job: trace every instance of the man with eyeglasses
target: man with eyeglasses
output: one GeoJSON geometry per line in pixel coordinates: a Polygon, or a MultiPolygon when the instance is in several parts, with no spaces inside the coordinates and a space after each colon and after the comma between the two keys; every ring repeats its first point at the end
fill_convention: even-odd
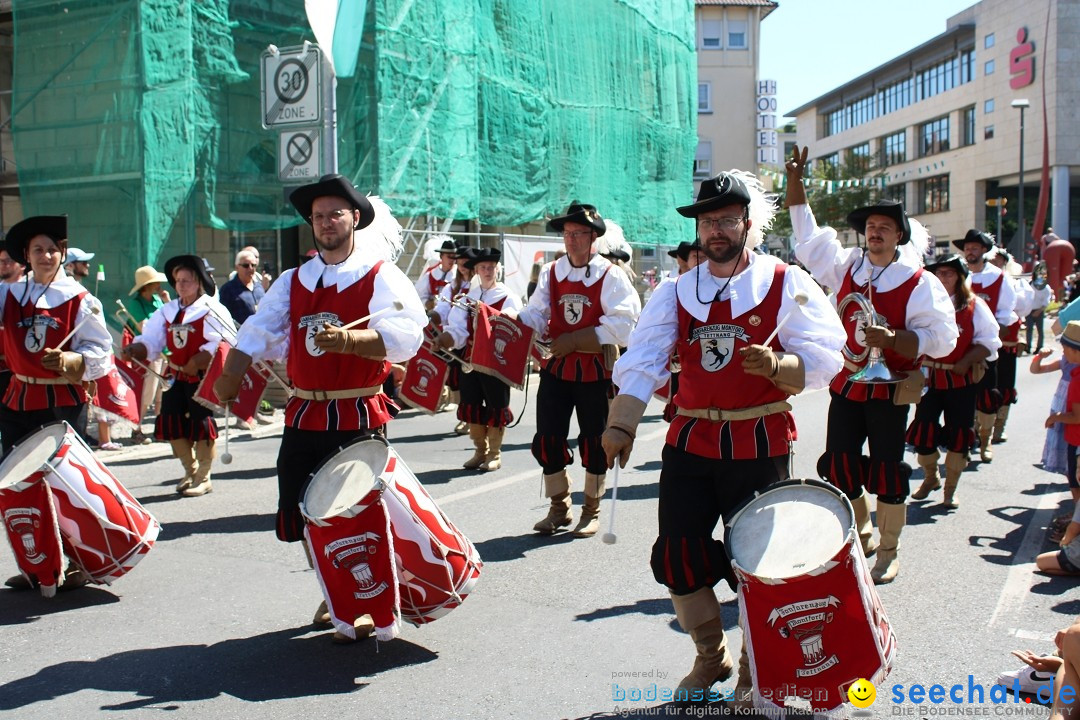
{"type": "Polygon", "coordinates": [[[256,280],[257,256],[246,250],[241,250],[236,256],[235,263],[236,275],[219,288],[219,302],[227,308],[238,327],[242,324],[257,311],[259,304],[265,294],[262,284],[256,280]]]}
{"type": "MultiPolygon", "coordinates": [[[[653,392],[669,380],[669,357],[676,351],[681,361],[680,383],[673,400],[675,412],[667,436],[659,482],[658,533],[649,562],[656,580],[668,588],[680,626],[690,634],[697,651],[692,671],[678,684],[688,700],[707,696],[712,685],[728,678],[734,670],[714,586],[725,579],[734,589],[735,579],[722,542],[713,538],[716,526],[748,498],[771,483],[787,479],[795,425],[787,399],[793,394],[826,386],[842,363],[843,329],[823,292],[806,273],[771,256],[755,253],[775,215],[775,206],[755,176],[735,169],[702,182],[695,203],[677,209],[682,216],[694,219],[705,261],[673,281],[660,284],[644,308],[625,355],[616,363],[613,380],[620,390],[612,403],[603,442],[607,464],[626,466],[644,410],[653,392]],[[775,339],[763,344],[780,327],[775,339]],[[795,300],[805,294],[805,305],[795,300]]],[[[744,643],[735,700],[744,702],[752,682],[744,643]]]]}
{"type": "Polygon", "coordinates": [[[820,284],[837,289],[836,298],[847,335],[844,366],[832,381],[825,453],[817,461],[818,474],[846,494],[851,501],[864,555],[878,554],[870,576],[876,584],[890,583],[898,576],[898,542],[906,521],[906,505],[912,468],[903,460],[909,406],[920,400],[924,382],[919,366],[920,357],[943,357],[953,352],[959,335],[953,302],[937,277],[923,269],[923,258],[930,237],[924,226],[907,216],[900,201],[886,200],[853,211],[846,217],[850,226],[865,237],[865,247],[843,248],[834,229],[818,227],[802,184],[808,150],[796,147],[787,165],[787,200],[796,239],[796,256],[820,284]],[[868,383],[863,373],[878,348],[888,369],[902,381],[868,383]],[[873,542],[869,494],[877,495],[876,517],[880,541],[873,542]],[[873,309],[873,317],[867,317],[855,295],[861,295],[873,309]],[[861,452],[865,443],[869,454],[861,452]]]}
{"type": "MultiPolygon", "coordinates": [[[[223,373],[213,388],[223,401],[235,398],[246,370],[253,360],[275,361],[287,355],[288,374],[296,386],[285,410],[285,425],[277,463],[279,492],[276,535],[284,543],[304,540],[304,521],[298,507],[312,472],[347,443],[374,435],[385,435],[385,426],[400,410],[382,390],[394,364],[410,359],[421,346],[427,317],[410,280],[393,264],[401,249],[400,226],[381,199],[363,196],[343,175],[331,174],[291,192],[290,203],[311,225],[318,254],[298,268],[287,270],[273,283],[254,314],[240,328],[235,347],[227,357],[223,373]],[[374,313],[384,313],[352,330],[340,327],[374,313]],[[404,306],[394,311],[396,301],[404,306]]],[[[369,614],[356,619],[351,632],[337,631],[333,640],[342,644],[366,637],[376,628],[369,614]]],[[[323,628],[332,624],[326,601],[318,607],[313,623],[323,628]]],[[[304,544],[311,563],[313,551],[304,544]]]]}
{"type": "Polygon", "coordinates": [[[600,500],[604,494],[607,467],[599,439],[606,423],[611,380],[611,361],[618,347],[625,345],[640,312],[640,301],[626,273],[611,270],[613,264],[595,252],[597,239],[606,233],[606,223],[593,205],[571,202],[564,215],[549,220],[548,230],[562,233],[566,254],[540,270],[537,286],[519,318],[542,336],[549,336],[551,357],[543,363],[537,397],[537,428],[532,443],[532,453],[544,471],[544,494],[552,501],[547,515],[533,526],[536,532],[548,536],[573,523],[570,496],[571,481],[565,468],[573,459],[568,442],[571,416],[576,412],[579,431],[577,446],[585,472],[585,499],[579,521],[571,533],[576,537],[591,537],[598,531],[600,500]]]}

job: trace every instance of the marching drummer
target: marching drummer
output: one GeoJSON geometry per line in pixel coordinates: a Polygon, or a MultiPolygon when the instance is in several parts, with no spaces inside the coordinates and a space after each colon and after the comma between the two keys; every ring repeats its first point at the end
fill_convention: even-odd
{"type": "MultiPolygon", "coordinates": [[[[100,302],[64,272],[63,265],[68,246],[66,216],[34,216],[17,223],[7,233],[4,244],[7,255],[17,263],[29,263],[30,273],[19,281],[0,286],[0,316],[3,320],[3,353],[13,374],[0,406],[0,438],[4,457],[26,437],[45,424],[65,421],[81,434],[87,425],[88,390],[93,391],[93,381],[103,377],[112,369],[111,337],[106,327],[100,302]]],[[[87,578],[71,564],[62,587],[68,589],[86,584],[87,578]]],[[[6,582],[11,587],[30,588],[29,582],[21,574],[6,582]]]]}
{"type": "MultiPolygon", "coordinates": [[[[612,403],[602,443],[608,465],[626,466],[641,417],[653,392],[669,380],[669,357],[676,350],[682,362],[682,381],[673,400],[676,410],[662,455],[658,514],[659,528],[650,563],[656,580],[668,588],[680,625],[692,636],[697,652],[692,671],[679,684],[691,699],[732,674],[734,664],[727,646],[715,585],[725,579],[735,587],[723,543],[712,538],[716,524],[756,491],[789,477],[789,457],[796,430],[787,398],[805,389],[823,388],[842,365],[843,328],[824,294],[804,271],[753,250],[761,243],[776,211],[756,177],[735,169],[702,182],[695,203],[677,209],[682,216],[695,219],[702,250],[707,259],[672,282],[658,284],[630,338],[627,353],[616,362],[613,380],[620,390],[612,403]],[[775,340],[765,343],[779,326],[775,340]]],[[[744,645],[736,696],[741,702],[752,683],[744,645]]]]}
{"type": "Polygon", "coordinates": [[[831,400],[827,428],[826,452],[818,460],[818,474],[851,498],[865,555],[878,554],[871,575],[876,584],[892,582],[898,573],[898,539],[906,523],[906,502],[911,468],[903,459],[909,405],[920,398],[924,380],[917,368],[918,356],[944,357],[954,350],[958,335],[954,307],[939,279],[922,269],[922,258],[929,236],[924,227],[908,218],[900,202],[884,200],[875,205],[854,210],[847,217],[849,224],[866,238],[866,248],[843,248],[833,228],[819,228],[807,201],[802,181],[808,151],[805,147],[787,162],[787,201],[797,242],[795,255],[820,284],[837,289],[838,308],[842,308],[850,295],[865,298],[882,324],[873,324],[862,310],[842,316],[847,335],[845,366],[830,383],[831,400]],[[858,373],[869,364],[870,348],[881,349],[887,367],[904,378],[904,382],[870,384],[859,381],[858,373]],[[868,492],[877,495],[877,521],[881,544],[873,543],[868,492]],[[864,443],[869,445],[869,458],[861,453],[864,443]]]}
{"type": "Polygon", "coordinates": [[[571,483],[565,468],[572,459],[568,442],[570,418],[576,410],[579,433],[577,445],[585,471],[585,500],[578,523],[572,532],[575,537],[591,537],[598,531],[600,500],[605,492],[606,464],[600,440],[606,422],[611,381],[611,364],[604,358],[613,357],[616,347],[625,346],[640,312],[640,301],[625,272],[611,272],[612,264],[595,252],[597,239],[605,234],[606,224],[594,206],[574,202],[563,215],[549,220],[547,229],[562,233],[566,254],[542,268],[536,289],[518,318],[541,336],[551,336],[551,358],[546,360],[540,374],[536,415],[537,427],[531,450],[544,472],[544,495],[552,500],[547,515],[533,526],[535,531],[548,536],[573,523],[570,496],[571,483]]]}
{"type": "MultiPolygon", "coordinates": [[[[385,434],[385,424],[397,414],[399,408],[381,391],[392,364],[409,360],[420,347],[427,317],[412,284],[393,262],[401,248],[400,226],[380,199],[365,197],[345,178],[334,173],[293,191],[289,199],[297,211],[312,227],[318,255],[299,267],[285,271],[269,289],[256,313],[243,324],[214,391],[224,401],[236,398],[242,377],[253,360],[278,360],[286,349],[288,373],[296,386],[285,410],[285,426],[277,463],[279,494],[276,528],[277,539],[287,542],[303,541],[304,520],[298,507],[310,474],[345,443],[374,434],[385,434]],[[350,330],[340,326],[375,313],[380,315],[350,330]]],[[[373,632],[374,624],[366,614],[355,622],[356,640],[373,632]]],[[[331,620],[325,600],[318,608],[313,622],[329,627],[331,620]]],[[[335,642],[351,642],[354,638],[335,632],[335,642]]]]}
{"type": "Polygon", "coordinates": [[[226,309],[213,298],[215,286],[201,257],[193,255],[181,255],[169,259],[165,265],[165,274],[178,296],[157,310],[144,322],[142,334],[121,351],[123,357],[145,363],[147,359],[156,360],[166,349],[168,353],[167,367],[173,372],[174,384],[162,394],[161,407],[155,422],[155,438],[168,442],[185,471],[175,490],[185,497],[201,496],[212,491],[211,470],[214,458],[217,433],[212,410],[195,401],[195,393],[220,343],[235,332],[226,309]]]}
{"type": "MultiPolygon", "coordinates": [[[[441,288],[434,308],[428,313],[432,321],[432,328],[437,332],[447,325],[454,298],[468,292],[473,275],[473,269],[467,265],[476,249],[466,246],[458,245],[455,252],[455,272],[451,281],[441,288]]],[[[448,403],[460,406],[460,385],[462,373],[460,360],[450,360],[445,385],[449,389],[447,399],[448,403]]],[[[454,429],[454,434],[463,435],[468,433],[468,423],[459,419],[454,429]]]]}
{"type": "Polygon", "coordinates": [[[433,236],[432,241],[442,240],[438,252],[439,262],[424,270],[415,284],[415,288],[421,301],[429,311],[435,308],[441,289],[454,280],[456,273],[456,267],[455,260],[457,256],[458,246],[451,237],[443,235],[433,236]]]}
{"type": "MultiPolygon", "coordinates": [[[[463,464],[464,469],[496,470],[501,467],[501,450],[505,429],[513,420],[513,414],[509,408],[510,388],[506,382],[491,375],[474,371],[460,376],[461,401],[457,410],[459,420],[468,423],[470,438],[476,447],[473,456],[463,464]]],[[[447,328],[437,337],[437,343],[444,348],[464,349],[464,357],[470,357],[473,340],[473,313],[475,304],[483,303],[495,310],[520,310],[522,306],[520,299],[511,293],[503,283],[496,280],[501,251],[496,248],[483,248],[475,251],[464,265],[475,273],[475,278],[464,300],[465,306],[458,300],[450,310],[447,328]]]]}

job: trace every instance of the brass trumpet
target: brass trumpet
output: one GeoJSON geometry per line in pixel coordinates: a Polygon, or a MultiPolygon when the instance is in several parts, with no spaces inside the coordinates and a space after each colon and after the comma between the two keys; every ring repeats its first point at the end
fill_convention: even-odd
{"type": "Polygon", "coordinates": [[[127,309],[123,302],[119,298],[115,301],[120,308],[114,312],[114,316],[119,321],[122,326],[127,325],[130,321],[132,328],[138,330],[139,324],[127,309]]]}
{"type": "MultiPolygon", "coordinates": [[[[846,342],[843,348],[844,356],[856,364],[869,357],[865,365],[850,377],[851,382],[870,384],[888,384],[900,382],[906,378],[893,372],[885,363],[882,348],[866,347],[859,354],[851,351],[846,342]]],[[[871,301],[861,293],[850,293],[837,305],[837,312],[843,319],[848,305],[854,303],[857,309],[850,319],[858,323],[858,330],[874,325],[884,324],[885,320],[877,314],[871,301]]]]}

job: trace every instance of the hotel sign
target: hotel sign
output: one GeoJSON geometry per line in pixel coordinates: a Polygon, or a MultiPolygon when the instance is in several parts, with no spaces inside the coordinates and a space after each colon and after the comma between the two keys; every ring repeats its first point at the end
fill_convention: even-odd
{"type": "Polygon", "coordinates": [[[777,108],[776,91],[776,80],[759,80],[757,90],[757,111],[756,132],[757,160],[759,165],[780,165],[778,142],[778,135],[776,129],[777,108]]]}

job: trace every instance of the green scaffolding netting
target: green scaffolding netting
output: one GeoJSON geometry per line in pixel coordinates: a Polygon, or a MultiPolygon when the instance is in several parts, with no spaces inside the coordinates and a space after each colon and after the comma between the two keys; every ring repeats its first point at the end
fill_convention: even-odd
{"type": "MultiPolygon", "coordinates": [[[[385,197],[399,218],[424,215],[510,227],[558,213],[573,199],[591,202],[622,225],[634,244],[666,244],[685,227],[673,207],[690,199],[696,132],[693,91],[697,84],[692,0],[367,0],[355,77],[337,80],[338,169],[362,188],[385,197]]],[[[283,47],[314,41],[301,3],[294,0],[19,0],[14,3],[14,73],[12,131],[24,215],[69,213],[71,244],[96,253],[107,277],[99,293],[106,302],[127,294],[134,269],[198,247],[198,226],[240,231],[285,228],[299,224],[278,178],[278,132],[260,126],[260,56],[270,43],[283,47]]]]}

